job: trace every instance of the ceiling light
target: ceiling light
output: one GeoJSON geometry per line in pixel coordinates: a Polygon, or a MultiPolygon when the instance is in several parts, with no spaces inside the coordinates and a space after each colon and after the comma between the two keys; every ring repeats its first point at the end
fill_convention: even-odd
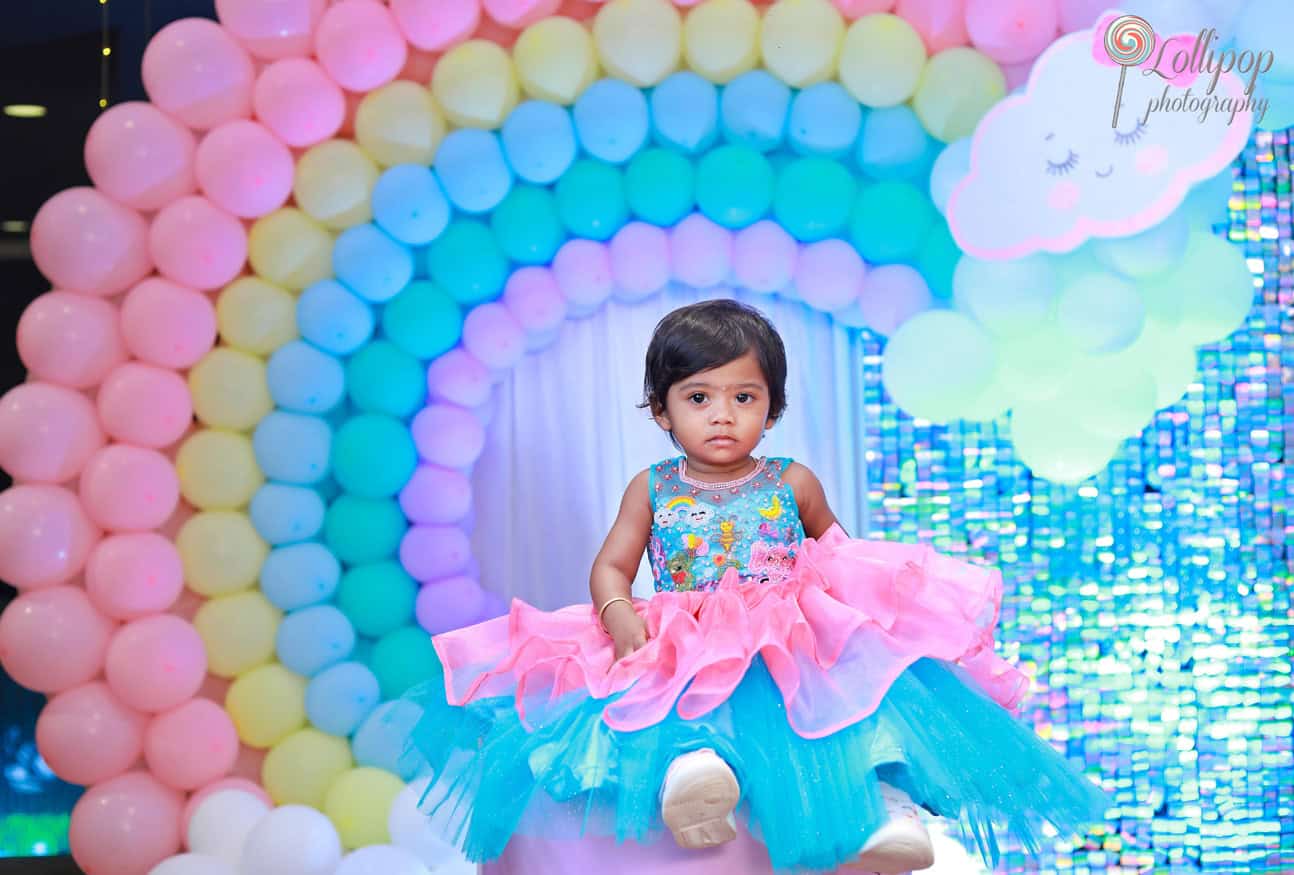
{"type": "Polygon", "coordinates": [[[0,223],[0,231],[8,233],[24,233],[28,231],[29,226],[28,222],[19,220],[7,220],[0,223]]]}
{"type": "Polygon", "coordinates": [[[18,118],[37,118],[44,117],[47,113],[47,109],[44,105],[28,104],[9,104],[4,106],[4,113],[8,116],[18,118]]]}

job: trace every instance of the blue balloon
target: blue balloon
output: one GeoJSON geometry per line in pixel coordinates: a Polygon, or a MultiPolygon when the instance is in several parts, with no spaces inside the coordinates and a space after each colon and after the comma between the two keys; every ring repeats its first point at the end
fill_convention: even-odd
{"type": "Polygon", "coordinates": [[[864,121],[857,151],[857,159],[862,170],[875,180],[926,180],[929,176],[943,146],[926,133],[915,112],[907,104],[872,110],[864,121]]]}
{"type": "Polygon", "coordinates": [[[363,224],[345,230],[339,236],[333,249],[333,265],[337,278],[360,297],[373,302],[384,302],[394,297],[414,278],[414,260],[412,251],[373,224],[363,224]]]}
{"type": "Polygon", "coordinates": [[[614,79],[603,79],[590,86],[577,100],[573,108],[574,123],[580,143],[590,155],[612,164],[621,164],[627,161],[646,144],[649,128],[648,102],[640,90],[622,81],[614,79]]]}
{"type": "Polygon", "coordinates": [[[328,475],[332,438],[332,430],[324,419],[314,416],[274,410],[258,423],[253,433],[252,442],[258,465],[268,478],[290,484],[307,485],[316,483],[328,475]]]}
{"type": "Polygon", "coordinates": [[[510,191],[513,179],[498,136],[493,132],[475,129],[463,128],[451,132],[442,140],[432,166],[452,205],[468,213],[484,213],[496,207],[510,191]]]}
{"type": "Polygon", "coordinates": [[[358,662],[350,661],[334,665],[322,671],[308,682],[305,695],[305,706],[308,719],[319,730],[336,736],[350,736],[380,702],[380,687],[376,676],[368,667],[358,662]]]}
{"type": "Polygon", "coordinates": [[[291,612],[285,616],[278,629],[276,640],[276,653],[280,662],[288,669],[306,677],[311,677],[326,668],[347,658],[353,649],[356,639],[356,633],[348,618],[338,609],[330,605],[316,605],[291,612]]]}
{"type": "Polygon", "coordinates": [[[336,355],[348,355],[363,345],[373,333],[375,317],[368,304],[337,281],[332,279],[319,282],[304,290],[297,303],[297,323],[303,337],[321,349],[336,355]]]}
{"type": "Polygon", "coordinates": [[[381,704],[366,717],[352,738],[352,751],[357,765],[379,768],[395,774],[408,783],[426,767],[426,761],[416,747],[410,745],[406,751],[405,742],[424,712],[410,700],[398,699],[381,704]]]}
{"type": "Polygon", "coordinates": [[[517,107],[504,123],[501,132],[502,143],[506,157],[517,176],[528,182],[540,185],[553,183],[562,176],[576,158],[578,147],[573,123],[568,112],[558,105],[543,101],[528,101],[517,107]]]}
{"type": "Polygon", "coordinates": [[[835,157],[843,156],[852,149],[858,137],[863,115],[861,106],[838,82],[823,82],[804,89],[793,100],[790,108],[789,137],[795,149],[802,154],[835,157]]]}
{"type": "Polygon", "coordinates": [[[791,89],[784,83],[764,70],[753,70],[737,77],[724,88],[720,101],[720,116],[724,135],[730,142],[766,152],[775,148],[783,141],[791,98],[791,89]]]}
{"type": "Polygon", "coordinates": [[[260,488],[250,502],[249,515],[254,527],[264,540],[272,545],[300,542],[317,535],[322,528],[325,512],[325,505],[320,495],[313,488],[268,482],[260,488]]]}
{"type": "Polygon", "coordinates": [[[419,165],[399,165],[386,170],[376,183],[372,197],[372,206],[376,223],[396,240],[411,246],[425,245],[435,239],[447,225],[450,217],[450,206],[440,182],[429,168],[419,165]]]}
{"type": "Polygon", "coordinates": [[[306,342],[297,339],[281,347],[270,356],[267,366],[267,382],[271,396],[277,406],[284,409],[305,413],[325,413],[337,405],[343,397],[345,388],[344,370],[340,361],[306,342]]]}
{"type": "Polygon", "coordinates": [[[669,76],[653,90],[650,101],[651,113],[656,139],[661,144],[689,154],[695,154],[708,148],[717,139],[719,103],[718,89],[713,83],[692,72],[677,72],[669,76]]]}
{"type": "Polygon", "coordinates": [[[260,582],[262,592],[269,601],[281,610],[290,611],[327,601],[338,588],[342,567],[331,551],[316,541],[274,548],[262,564],[260,582]]]}

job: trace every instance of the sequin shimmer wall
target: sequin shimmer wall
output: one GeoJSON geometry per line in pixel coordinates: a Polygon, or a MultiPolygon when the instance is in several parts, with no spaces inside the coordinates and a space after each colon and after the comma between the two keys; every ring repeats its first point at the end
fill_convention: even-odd
{"type": "Polygon", "coordinates": [[[885,537],[929,541],[939,549],[1001,564],[1007,583],[999,636],[1007,653],[1036,679],[1024,718],[1100,781],[1117,802],[1104,829],[1076,848],[1059,843],[1035,858],[1014,850],[998,870],[1009,873],[1294,873],[1294,764],[1292,753],[1290,520],[1286,469],[1294,443],[1294,249],[1291,228],[1291,132],[1258,134],[1239,163],[1225,234],[1244,251],[1260,286],[1245,328],[1201,354],[1197,380],[1183,400],[1161,413],[1139,439],[1128,440],[1107,470],[1078,488],[1033,480],[1005,439],[1010,422],[935,428],[898,413],[880,387],[880,343],[871,343],[864,366],[870,427],[866,436],[871,532],[885,537]]]}

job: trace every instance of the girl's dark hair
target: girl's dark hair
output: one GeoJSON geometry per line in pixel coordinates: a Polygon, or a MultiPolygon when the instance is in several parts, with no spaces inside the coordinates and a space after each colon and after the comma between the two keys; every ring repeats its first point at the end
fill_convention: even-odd
{"type": "Polygon", "coordinates": [[[681,307],[666,315],[657,325],[647,351],[644,384],[644,400],[639,406],[649,408],[654,415],[663,412],[668,391],[672,385],[699,372],[718,367],[753,351],[769,386],[770,395],[769,418],[777,421],[785,410],[787,365],[784,345],[777,331],[766,317],[753,307],[728,299],[715,299],[681,307]]]}

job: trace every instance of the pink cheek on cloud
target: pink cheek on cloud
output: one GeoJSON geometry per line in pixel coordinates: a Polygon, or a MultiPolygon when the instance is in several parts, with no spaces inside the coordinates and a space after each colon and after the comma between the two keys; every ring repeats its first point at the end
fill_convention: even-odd
{"type": "Polygon", "coordinates": [[[1052,186],[1048,195],[1048,206],[1055,210],[1068,210],[1077,205],[1080,197],[1080,188],[1076,183],[1069,181],[1061,181],[1052,186]]]}
{"type": "Polygon", "coordinates": [[[1138,173],[1145,175],[1154,175],[1160,173],[1168,163],[1168,152],[1164,146],[1156,144],[1144,147],[1138,150],[1135,157],[1135,165],[1138,173]]]}

